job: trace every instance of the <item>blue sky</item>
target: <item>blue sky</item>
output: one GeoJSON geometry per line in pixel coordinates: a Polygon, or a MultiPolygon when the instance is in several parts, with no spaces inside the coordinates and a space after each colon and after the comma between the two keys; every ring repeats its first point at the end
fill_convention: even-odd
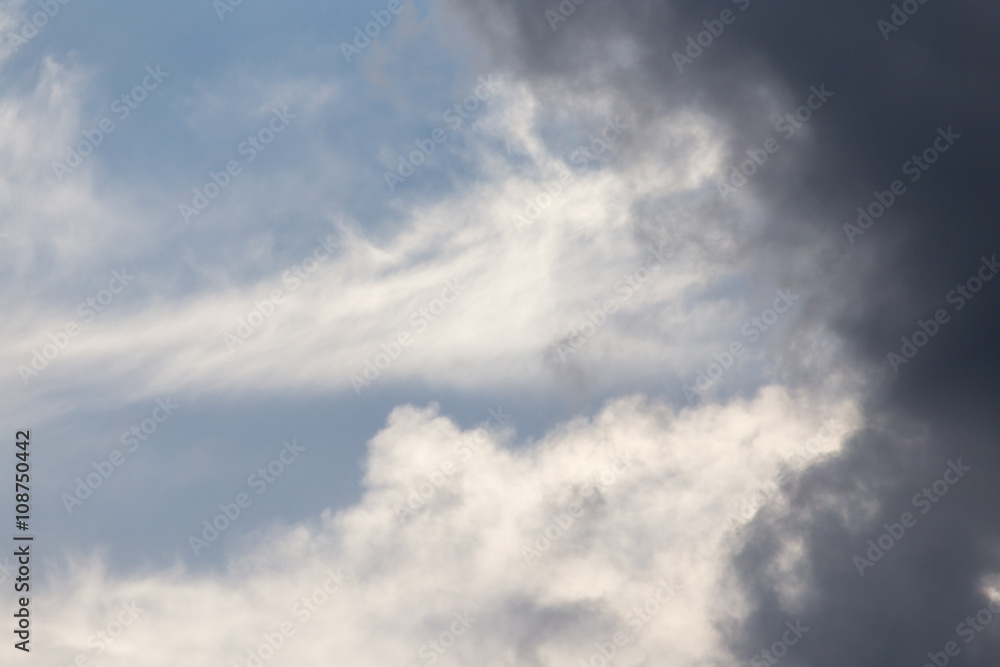
{"type": "MultiPolygon", "coordinates": [[[[234,562],[265,547],[274,531],[317,530],[323,512],[356,514],[374,503],[372,444],[396,409],[428,409],[471,431],[484,425],[492,408],[512,416],[493,446],[527,456],[577,420],[601,415],[606,402],[640,391],[686,408],[682,386],[739,335],[742,279],[697,248],[677,248],[661,235],[642,239],[627,216],[636,207],[652,218],[671,208],[696,210],[713,197],[707,176],[682,175],[654,154],[623,167],[618,158],[638,142],[636,119],[611,97],[577,94],[556,106],[557,89],[537,91],[479,51],[460,18],[441,6],[407,2],[369,46],[347,63],[340,47],[382,7],[244,3],[219,19],[208,3],[161,4],[69,3],[26,46],[4,58],[5,95],[18,112],[7,121],[37,145],[12,181],[36,194],[10,201],[5,269],[29,309],[7,324],[9,364],[22,366],[71,320],[82,330],[39,374],[7,378],[12,414],[31,422],[41,477],[35,510],[54,565],[97,557],[113,579],[182,567],[186,577],[232,577],[234,562]],[[218,540],[198,548],[192,538],[242,491],[255,500],[218,540]],[[294,439],[306,451],[257,495],[249,478],[294,439]],[[124,446],[121,434],[141,424],[165,398],[180,406],[133,453],[124,446]],[[369,386],[353,380],[402,332],[414,341],[369,386]],[[52,167],[104,120],[115,126],[69,174],[52,167]],[[114,270],[129,282],[90,322],[77,307],[109,286],[114,270]],[[435,152],[391,189],[384,174],[434,139],[435,152]],[[268,316],[246,341],[225,342],[255,310],[268,316]],[[224,187],[195,215],[196,188],[207,195],[213,172],[224,187]],[[439,314],[446,281],[456,281],[462,293],[439,314]],[[708,326],[722,308],[729,309],[730,326],[708,326]],[[599,329],[584,324],[611,302],[599,329]],[[276,290],[283,294],[269,306],[257,307],[276,290]],[[116,449],[125,463],[106,468],[116,449]],[[684,348],[700,338],[700,355],[684,348]],[[471,99],[461,117],[453,109],[471,99]]],[[[673,151],[702,153],[714,140],[699,130],[697,114],[686,113],[649,132],[673,151]]],[[[53,656],[69,655],[65,639],[49,644],[53,656]]],[[[752,359],[722,391],[735,390],[752,359]]]]}
{"type": "MultiPolygon", "coordinates": [[[[862,62],[837,65],[836,31],[875,23],[874,9],[855,6],[834,24],[826,13],[776,15],[755,3],[633,3],[403,2],[394,14],[387,3],[133,2],[0,0],[0,253],[1,421],[32,433],[36,653],[60,666],[83,655],[100,665],[311,664],[337,656],[356,664],[593,664],[591,644],[611,638],[662,585],[679,591],[620,645],[616,664],[750,662],[784,621],[819,611],[827,591],[816,537],[834,520],[843,563],[892,498],[953,452],[940,440],[954,422],[919,369],[907,385],[880,353],[943,291],[932,278],[960,279],[989,248],[986,237],[947,238],[956,256],[934,255],[935,212],[959,164],[983,164],[976,139],[960,143],[892,212],[911,227],[888,222],[847,244],[841,225],[950,112],[963,132],[983,131],[973,106],[910,95],[921,118],[903,129],[862,62]],[[765,162],[749,163],[782,118],[825,81],[834,92],[765,162]],[[728,7],[736,16],[681,73],[672,53],[728,7]],[[144,612],[100,651],[89,639],[131,601],[144,612]],[[883,485],[863,477],[898,451],[923,452],[883,485]],[[375,22],[379,33],[347,60],[344,47],[375,22]],[[324,602],[304,619],[294,601],[322,589],[324,602]],[[718,194],[736,168],[748,176],[731,197],[718,194]],[[33,35],[27,25],[45,4],[52,14],[33,35]],[[260,651],[274,632],[286,634],[268,658],[260,651]],[[464,613],[476,618],[464,632],[447,629],[464,613]],[[566,20],[553,26],[545,15],[562,7],[566,20]],[[867,103],[877,130],[857,118],[867,103]],[[454,644],[430,645],[449,631],[454,644]]],[[[901,49],[961,69],[920,26],[929,4],[898,39],[901,49]]],[[[864,62],[902,68],[894,43],[867,29],[864,62]]],[[[961,571],[983,600],[997,597],[985,566],[961,571]]],[[[966,344],[942,337],[921,359],[933,368],[966,344]]],[[[968,422],[989,431],[982,414],[968,422]]]]}

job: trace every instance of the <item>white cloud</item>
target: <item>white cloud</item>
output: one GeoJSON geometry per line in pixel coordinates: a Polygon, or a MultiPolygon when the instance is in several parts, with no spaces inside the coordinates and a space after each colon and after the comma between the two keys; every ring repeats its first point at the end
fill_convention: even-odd
{"type": "MultiPolygon", "coordinates": [[[[564,360],[598,383],[612,384],[619,379],[693,372],[737,337],[744,304],[720,286],[739,277],[731,262],[740,234],[719,220],[700,217],[700,199],[717,166],[721,148],[708,121],[686,111],[642,129],[647,150],[625,168],[577,169],[540,140],[539,109],[528,90],[512,85],[482,118],[482,130],[469,136],[484,169],[484,178],[437,202],[412,204],[400,210],[405,223],[393,238],[377,245],[357,233],[345,240],[345,251],[320,265],[293,293],[280,265],[259,283],[237,287],[217,276],[193,296],[168,300],[158,287],[163,277],[144,273],[136,283],[159,297],[128,308],[111,309],[91,324],[31,386],[42,387],[92,377],[115,388],[93,399],[111,401],[184,390],[239,393],[249,386],[271,390],[308,386],[323,390],[351,390],[349,380],[403,331],[415,340],[377,382],[420,380],[455,387],[476,386],[484,376],[502,387],[558,382],[564,360]],[[637,241],[637,208],[654,201],[671,209],[669,259],[642,266],[653,255],[637,241]],[[572,359],[558,359],[559,346],[594,310],[610,300],[620,308],[572,359]],[[233,353],[222,338],[277,288],[287,300],[233,353]],[[423,330],[416,313],[434,303],[449,279],[467,287],[461,297],[423,330]],[[517,228],[511,220],[534,200],[541,210],[531,224],[517,228]],[[514,159],[497,159],[496,142],[501,139],[514,150],[514,159]],[[549,195],[544,186],[562,176],[562,191],[549,195]],[[640,270],[645,281],[634,289],[624,284],[640,270]]],[[[54,329],[75,318],[74,312],[53,309],[32,315],[33,326],[23,323],[4,349],[2,362],[10,368],[26,363],[54,329]]],[[[22,391],[18,377],[7,377],[12,391],[22,391]]],[[[254,238],[257,249],[270,247],[267,237],[254,238]]],[[[660,246],[664,239],[661,229],[648,239],[660,246]]]]}
{"type": "Polygon", "coordinates": [[[188,665],[246,664],[247,652],[286,621],[296,630],[266,665],[300,665],[331,657],[353,665],[430,664],[418,649],[447,630],[457,613],[469,612],[475,621],[436,664],[578,664],[620,630],[630,637],[616,664],[639,665],[651,658],[671,664],[708,664],[726,657],[717,620],[743,616],[739,594],[727,582],[728,560],[740,539],[727,525],[733,499],[746,495],[775,474],[782,459],[815,435],[824,419],[839,417],[848,430],[823,446],[832,453],[858,424],[854,405],[797,398],[771,386],[754,399],[678,413],[638,396],[617,399],[593,418],[563,423],[536,444],[508,447],[490,435],[472,456],[459,461],[453,447],[469,436],[431,408],[399,407],[370,443],[364,495],[358,504],[304,525],[277,527],[242,543],[243,551],[221,576],[192,575],[181,569],[124,576],[107,573],[96,556],[51,578],[48,590],[35,593],[37,658],[66,665],[80,652],[93,659],[97,644],[87,639],[122,615],[120,604],[134,601],[142,612],[99,659],[102,665],[174,665],[181,650],[188,665]],[[443,487],[405,525],[393,510],[426,474],[450,458],[458,467],[443,487]],[[356,576],[305,620],[295,602],[314,592],[339,566],[356,576]],[[661,581],[682,583],[681,590],[643,623],[627,621],[629,611],[653,597],[661,581]],[[552,541],[537,557],[525,558],[525,548],[544,547],[537,532],[548,530],[552,541]],[[556,531],[575,502],[581,505],[571,523],[556,531]]]}

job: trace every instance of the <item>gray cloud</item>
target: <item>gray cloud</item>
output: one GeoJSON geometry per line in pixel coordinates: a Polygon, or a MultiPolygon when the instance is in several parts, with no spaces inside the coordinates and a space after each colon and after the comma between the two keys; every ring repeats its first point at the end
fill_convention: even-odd
{"type": "MultiPolygon", "coordinates": [[[[866,396],[866,431],[856,436],[842,455],[785,484],[790,509],[759,515],[734,565],[736,575],[757,612],[732,635],[732,646],[749,657],[771,644],[793,608],[771,571],[794,542],[809,573],[799,610],[815,629],[784,661],[788,664],[916,664],[953,637],[957,623],[985,605],[984,577],[997,572],[996,436],[998,296],[989,282],[959,310],[949,292],[976,275],[981,259],[998,251],[996,159],[1000,145],[994,117],[998,104],[997,8],[972,2],[905,4],[912,16],[897,15],[898,31],[885,28],[895,8],[891,3],[753,3],[582,3],[553,30],[544,14],[558,3],[453,1],[463,20],[492,47],[494,57],[548,97],[554,114],[560,89],[609,91],[638,116],[635,140],[619,159],[639,160],[643,123],[671,109],[691,107],[713,118],[728,150],[724,164],[735,164],[775,133],[777,119],[804,103],[812,86],[823,84],[835,95],[725,203],[702,207],[709,216],[738,227],[755,211],[763,223],[741,238],[735,262],[790,282],[808,294],[804,317],[776,359],[775,373],[791,385],[815,383],[824,371],[808,338],[817,330],[835,331],[841,343],[837,365],[857,372],[866,396]],[[938,476],[947,459],[975,461],[975,474],[950,494],[876,568],[860,578],[850,556],[910,505],[910,497],[938,476]],[[942,307],[952,318],[895,374],[886,357],[942,307]],[[885,193],[898,178],[907,190],[852,244],[843,228],[885,193]],[[726,8],[736,16],[680,73],[673,57],[726,8]],[[911,160],[933,146],[940,128],[961,135],[945,153],[928,152],[924,167],[911,160]]],[[[983,665],[997,656],[996,632],[963,649],[964,659],[983,665]]],[[[639,240],[667,231],[635,211],[639,240]]]]}

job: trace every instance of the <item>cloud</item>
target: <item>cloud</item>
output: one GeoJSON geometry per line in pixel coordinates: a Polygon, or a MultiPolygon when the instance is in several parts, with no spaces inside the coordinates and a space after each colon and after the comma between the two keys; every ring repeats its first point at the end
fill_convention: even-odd
{"type": "MultiPolygon", "coordinates": [[[[747,231],[734,261],[810,295],[781,348],[769,357],[771,373],[787,387],[816,386],[836,367],[845,386],[858,387],[866,397],[864,422],[869,425],[836,460],[806,476],[787,517],[753,524],[753,536],[736,562],[740,589],[747,594],[749,612],[733,646],[750,656],[769,646],[793,610],[805,610],[815,622],[809,641],[798,647],[795,659],[817,665],[864,661],[916,664],[948,636],[965,612],[985,605],[984,580],[995,575],[997,533],[990,518],[995,495],[984,480],[954,493],[938,522],[925,521],[922,534],[893,554],[894,566],[860,580],[849,559],[871,529],[898,514],[947,459],[961,454],[984,463],[984,477],[995,477],[995,373],[997,320],[992,300],[965,311],[971,318],[935,341],[898,375],[893,374],[885,356],[945,301],[945,294],[971,276],[982,256],[991,257],[1000,240],[992,213],[997,207],[997,190],[972,174],[987,174],[1000,145],[995,127],[980,110],[996,105],[996,40],[983,21],[997,12],[971,3],[925,5],[886,41],[878,25],[893,8],[857,2],[818,4],[738,2],[713,8],[683,1],[640,6],[607,2],[584,3],[553,31],[535,2],[452,2],[462,21],[490,48],[492,67],[508,67],[536,91],[560,90],[579,83],[599,98],[615,96],[639,118],[652,118],[678,108],[694,108],[716,132],[722,155],[715,181],[771,135],[781,117],[803,103],[812,87],[824,84],[835,96],[730,198],[709,216],[747,231]],[[908,191],[861,241],[851,245],[843,230],[896,179],[903,179],[908,191]],[[673,58],[725,7],[737,17],[680,73],[673,58]],[[963,137],[916,180],[905,174],[939,130],[950,127],[963,137]],[[609,68],[610,52],[624,34],[638,56],[622,67],[609,68]],[[790,553],[802,566],[791,592],[785,574],[790,553]]],[[[626,152],[618,168],[638,158],[626,152]]]]}
{"type": "MultiPolygon", "coordinates": [[[[231,404],[286,395],[381,406],[412,385],[424,394],[591,398],[605,408],[558,425],[536,442],[486,444],[402,524],[397,511],[463,435],[434,408],[399,407],[371,443],[366,492],[360,503],[302,525],[274,527],[218,577],[183,571],[112,573],[100,557],[72,567],[40,600],[59,662],[86,648],[89,633],[112,622],[134,598],[145,611],[102,658],[156,664],[190,638],[196,660],[236,661],[294,613],[291,606],[342,567],[356,574],[323,608],[333,621],[301,626],[275,659],[311,663],[341,649],[358,660],[420,661],[420,649],[469,610],[477,619],[440,661],[554,663],[589,658],[669,576],[683,577],[682,613],[657,615],[616,657],[621,663],[745,661],[774,645],[787,623],[801,619],[812,629],[786,662],[917,664],[996,593],[996,317],[992,292],[984,289],[897,374],[885,359],[998,249],[996,178],[996,7],[928,2],[886,41],[877,24],[890,10],[853,0],[812,6],[742,0],[711,8],[684,1],[641,5],[590,0],[556,26],[545,13],[559,6],[515,1],[452,0],[425,18],[406,15],[345,78],[306,67],[264,73],[198,52],[213,74],[180,84],[149,125],[134,125],[133,163],[108,148],[59,183],[51,164],[105,113],[101,65],[61,51],[24,66],[4,50],[0,61],[14,82],[0,102],[0,195],[5,275],[19,286],[4,296],[1,396],[24,421],[44,424],[68,404],[88,413],[173,394],[231,404]],[[451,102],[410,103],[411,91],[446,78],[425,64],[460,42],[475,46],[477,72],[500,72],[502,91],[398,188],[388,192],[383,175],[451,102]],[[273,105],[287,102],[297,117],[288,131],[188,227],[176,212],[266,121],[273,105]],[[860,578],[852,558],[958,456],[974,470],[873,569],[860,578]],[[843,228],[886,192],[945,127],[961,135],[858,240],[843,228]],[[805,460],[789,458],[832,411],[851,428],[805,460]],[[679,72],[676,56],[723,8],[737,17],[679,72]],[[600,478],[628,450],[636,461],[611,485],[600,478]],[[377,71],[376,85],[355,95],[352,77],[377,71]],[[780,127],[803,108],[810,117],[785,138],[780,127]],[[112,271],[135,276],[121,293],[111,288],[112,271]],[[807,106],[817,88],[834,92],[819,108],[807,106]],[[774,298],[795,293],[794,307],[782,312],[774,298]],[[87,320],[87,298],[107,307],[87,320]],[[433,35],[462,34],[446,45],[430,43],[433,35]]],[[[256,16],[270,43],[301,45],[306,60],[341,59],[335,45],[296,32],[292,40],[248,6],[232,19],[256,16]]],[[[965,654],[985,664],[997,643],[978,637],[965,654]]],[[[29,6],[7,2],[0,26],[29,6]]],[[[182,460],[223,460],[216,451],[182,460]]]]}
{"type": "MultiPolygon", "coordinates": [[[[578,146],[600,148],[587,137],[627,137],[637,129],[609,107],[579,119],[582,142],[557,151],[540,140],[546,116],[525,87],[511,87],[482,117],[469,143],[483,171],[478,181],[437,201],[400,202],[401,229],[388,240],[372,241],[359,225],[329,214],[326,232],[304,244],[300,255],[282,266],[268,249],[275,243],[265,235],[251,260],[265,268],[259,280],[235,284],[221,277],[205,281],[198,293],[170,298],[154,285],[164,277],[156,267],[133,268],[120,256],[121,267],[136,274],[134,291],[159,293],[160,299],[139,306],[129,292],[92,321],[41,375],[28,377],[28,390],[87,377],[115,386],[104,398],[182,391],[239,393],[246,386],[277,391],[305,385],[335,392],[369,388],[355,378],[384,383],[419,379],[453,387],[468,387],[478,381],[461,370],[469,364],[506,385],[556,381],[565,373],[584,372],[598,387],[637,373],[654,382],[659,375],[691,375],[740,334],[741,318],[760,309],[734,293],[712,294],[740,274],[729,265],[741,243],[739,232],[699,217],[700,196],[718,160],[717,139],[698,113],[681,110],[641,129],[647,140],[659,147],[624,165],[597,163],[579,153],[578,146]],[[580,327],[609,302],[615,311],[582,349],[566,347],[580,327]],[[404,334],[413,342],[386,367],[364,371],[404,334]],[[669,219],[669,235],[649,218],[669,219]],[[509,156],[498,160],[496,145],[502,140],[509,156]],[[649,215],[643,211],[666,205],[673,210],[649,215]],[[720,316],[732,323],[728,329],[718,326],[720,316]]],[[[53,304],[5,350],[7,362],[26,367],[52,331],[78,319],[78,312],[53,304]]]]}
{"type": "Polygon", "coordinates": [[[104,570],[101,555],[69,556],[34,599],[42,659],[65,664],[81,653],[104,664],[174,664],[178,642],[184,642],[190,664],[240,664],[286,622],[294,628],[268,664],[298,664],[333,653],[355,664],[430,664],[425,643],[450,630],[457,614],[475,619],[441,658],[441,664],[564,664],[588,659],[620,631],[629,639],[620,647],[620,664],[644,664],[650,658],[705,664],[725,658],[721,620],[742,618],[746,607],[730,586],[728,556],[741,539],[732,520],[734,502],[777,474],[784,459],[812,439],[829,458],[857,426],[857,409],[849,403],[795,397],[772,386],[751,400],[678,412],[636,395],[615,400],[591,419],[580,418],[560,425],[536,443],[514,445],[512,431],[462,431],[434,407],[399,406],[369,444],[364,496],[358,504],[298,525],[277,525],[245,539],[223,573],[214,576],[192,575],[181,568],[124,575],[104,570]],[[404,521],[399,517],[399,505],[446,460],[456,465],[421,509],[404,521]],[[335,593],[317,594],[312,613],[301,603],[340,571],[351,576],[335,593]],[[822,421],[839,419],[840,429],[820,433],[822,421]]]}

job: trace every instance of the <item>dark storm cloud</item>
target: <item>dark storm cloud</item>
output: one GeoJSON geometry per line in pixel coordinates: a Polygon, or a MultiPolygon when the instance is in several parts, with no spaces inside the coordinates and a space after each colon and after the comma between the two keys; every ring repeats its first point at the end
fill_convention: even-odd
{"type": "MultiPolygon", "coordinates": [[[[811,295],[799,330],[803,336],[819,323],[841,335],[848,365],[865,370],[871,381],[866,413],[869,428],[851,441],[843,457],[815,469],[787,488],[793,509],[788,517],[760,516],[735,566],[756,610],[744,628],[732,634],[734,655],[747,661],[779,639],[789,615],[775,593],[782,584],[764,575],[785,539],[802,539],[811,577],[802,618],[813,630],[782,659],[788,664],[922,664],[949,641],[957,641],[964,664],[985,664],[998,655],[997,622],[967,645],[955,626],[987,605],[980,591],[983,576],[998,571],[997,413],[1000,280],[982,282],[993,255],[1000,254],[997,111],[1000,107],[1000,7],[977,2],[764,2],[564,2],[565,22],[545,15],[560,3],[454,1],[460,15],[482,37],[498,61],[535,85],[541,97],[556,105],[558,89],[613,91],[631,107],[637,118],[632,151],[640,151],[643,120],[685,106],[709,114],[726,134],[729,165],[778,134],[766,89],[780,100],[783,114],[805,104],[815,85],[834,92],[808,122],[808,140],[784,142],[742,189],[764,203],[770,222],[759,236],[741,238],[741,265],[789,282],[811,295]],[[911,500],[959,457],[974,468],[874,567],[860,576],[851,558],[913,506],[911,500]],[[712,26],[719,34],[688,62],[676,58],[692,37],[712,26]],[[611,66],[625,38],[637,45],[635,63],[611,66]],[[873,515],[861,519],[857,506],[864,500],[878,502],[873,515]],[[879,216],[857,230],[858,206],[879,216]],[[891,366],[890,351],[907,360],[891,366]]],[[[814,382],[805,346],[792,341],[781,357],[782,380],[793,384],[814,382]]],[[[657,230],[639,220],[636,233],[655,237],[657,230]]],[[[712,204],[713,215],[724,215],[725,206],[712,204]]]]}

